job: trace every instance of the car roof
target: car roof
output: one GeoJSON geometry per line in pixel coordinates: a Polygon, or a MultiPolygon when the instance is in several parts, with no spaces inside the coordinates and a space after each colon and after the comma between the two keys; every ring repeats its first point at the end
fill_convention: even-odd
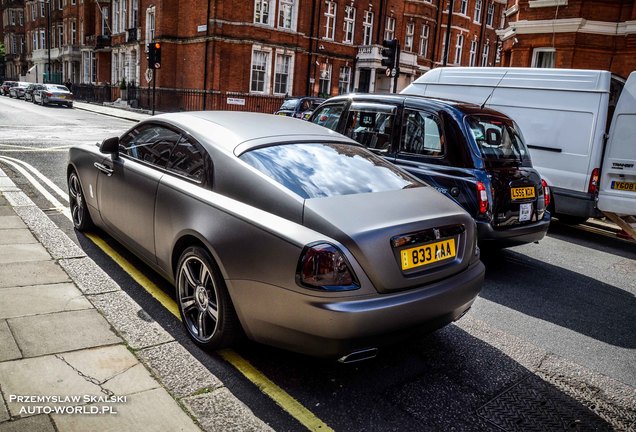
{"type": "Polygon", "coordinates": [[[252,148],[267,145],[273,143],[297,140],[307,141],[308,140],[345,142],[358,145],[356,142],[336,132],[309,122],[284,116],[278,116],[270,114],[229,111],[197,111],[193,112],[172,113],[157,115],[143,122],[165,121],[189,132],[200,142],[205,145],[212,145],[237,155],[252,148]]]}
{"type": "Polygon", "coordinates": [[[340,101],[344,99],[351,99],[357,102],[361,101],[381,103],[385,103],[402,104],[406,102],[414,104],[420,104],[427,107],[435,109],[444,109],[446,110],[453,109],[461,111],[466,114],[488,114],[503,117],[508,117],[498,111],[488,108],[482,108],[476,104],[440,98],[436,98],[414,95],[405,95],[381,94],[351,93],[353,94],[343,95],[328,99],[325,103],[340,101]]]}

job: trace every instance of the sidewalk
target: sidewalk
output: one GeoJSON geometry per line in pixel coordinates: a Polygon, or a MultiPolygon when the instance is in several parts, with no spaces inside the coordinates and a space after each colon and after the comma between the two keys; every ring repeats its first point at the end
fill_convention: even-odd
{"type": "Polygon", "coordinates": [[[0,432],[19,431],[73,432],[96,431],[139,432],[271,430],[158,324],[151,318],[73,242],[0,170],[0,432]]]}

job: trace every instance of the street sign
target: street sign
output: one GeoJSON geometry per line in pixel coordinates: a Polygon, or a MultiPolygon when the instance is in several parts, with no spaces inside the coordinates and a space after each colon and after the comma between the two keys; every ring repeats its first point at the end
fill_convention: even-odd
{"type": "Polygon", "coordinates": [[[391,69],[390,74],[391,77],[395,77],[397,74],[397,70],[398,69],[395,68],[391,69]]]}
{"type": "Polygon", "coordinates": [[[153,78],[153,70],[150,69],[146,69],[145,76],[145,78],[147,82],[151,82],[153,78]]]}
{"type": "Polygon", "coordinates": [[[385,71],[386,76],[389,77],[391,76],[391,68],[387,68],[385,71]]]}

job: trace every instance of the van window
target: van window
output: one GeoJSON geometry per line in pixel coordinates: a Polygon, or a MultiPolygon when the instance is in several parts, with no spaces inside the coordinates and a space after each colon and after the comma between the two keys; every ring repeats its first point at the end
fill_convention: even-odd
{"type": "Polygon", "coordinates": [[[508,119],[489,116],[482,116],[475,115],[467,117],[468,126],[481,152],[482,157],[486,159],[492,159],[521,160],[528,157],[528,152],[520,132],[516,124],[508,119]]]}
{"type": "Polygon", "coordinates": [[[436,157],[444,156],[445,148],[440,119],[432,114],[423,111],[405,110],[403,130],[403,138],[401,144],[401,151],[408,153],[436,157]]]}
{"type": "Polygon", "coordinates": [[[347,120],[345,132],[344,134],[368,148],[387,153],[391,145],[391,136],[393,128],[394,119],[394,115],[390,113],[382,112],[360,111],[350,110],[347,120]]]}

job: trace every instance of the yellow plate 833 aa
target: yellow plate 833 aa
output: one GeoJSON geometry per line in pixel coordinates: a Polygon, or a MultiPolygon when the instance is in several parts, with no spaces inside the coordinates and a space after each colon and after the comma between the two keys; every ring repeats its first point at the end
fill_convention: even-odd
{"type": "Polygon", "coordinates": [[[401,265],[402,270],[406,270],[431,264],[436,262],[453,258],[456,256],[455,240],[453,238],[434,243],[426,244],[406,249],[400,251],[401,265]]]}

